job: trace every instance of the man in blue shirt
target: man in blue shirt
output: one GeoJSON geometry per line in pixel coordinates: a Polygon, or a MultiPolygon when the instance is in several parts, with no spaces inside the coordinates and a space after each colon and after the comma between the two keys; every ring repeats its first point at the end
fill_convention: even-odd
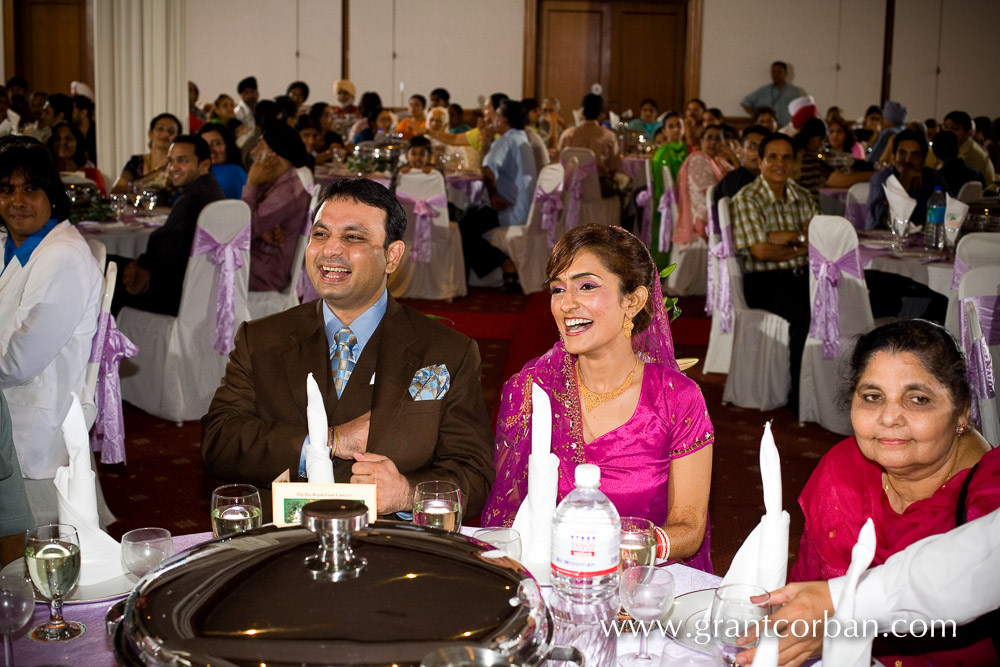
{"type": "Polygon", "coordinates": [[[756,115],[756,110],[762,107],[769,107],[776,112],[779,128],[787,125],[791,119],[788,109],[789,102],[803,95],[801,89],[787,82],[787,63],[780,61],[775,61],[771,66],[771,73],[772,83],[761,87],[748,95],[741,101],[741,105],[752,118],[756,115]]]}

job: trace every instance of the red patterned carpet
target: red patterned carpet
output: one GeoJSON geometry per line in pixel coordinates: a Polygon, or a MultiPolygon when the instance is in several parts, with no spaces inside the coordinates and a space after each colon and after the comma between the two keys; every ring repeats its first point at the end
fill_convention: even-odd
{"type": "MultiPolygon", "coordinates": [[[[813,424],[800,427],[794,414],[782,408],[768,413],[721,405],[725,375],[702,375],[700,363],[687,373],[701,384],[716,431],[711,510],[713,561],[718,572],[724,572],[742,541],[757,522],[763,510],[757,448],[765,421],[771,419],[782,462],[785,506],[792,516],[791,548],[796,551],[803,521],[795,501],[819,457],[841,438],[813,424]]],[[[105,496],[119,520],[109,529],[116,537],[133,528],[152,525],[163,526],[178,534],[210,530],[208,501],[216,482],[205,475],[200,458],[200,424],[196,421],[177,426],[125,404],[127,465],[101,466],[100,474],[105,496]]],[[[469,296],[450,303],[431,301],[408,301],[406,305],[443,318],[444,323],[477,339],[482,357],[484,396],[491,415],[496,415],[502,382],[528,360],[544,352],[556,339],[557,333],[548,309],[548,295],[505,295],[493,290],[472,288],[469,296]]],[[[681,300],[683,316],[673,324],[678,356],[704,358],[710,322],[703,314],[703,299],[691,298],[681,300]]]]}

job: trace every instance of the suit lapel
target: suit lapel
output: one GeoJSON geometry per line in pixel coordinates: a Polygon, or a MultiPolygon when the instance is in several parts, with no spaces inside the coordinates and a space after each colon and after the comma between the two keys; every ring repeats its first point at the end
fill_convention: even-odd
{"type": "Polygon", "coordinates": [[[408,389],[415,372],[420,368],[421,357],[412,349],[415,342],[409,331],[409,323],[407,315],[390,295],[379,343],[379,354],[376,361],[375,382],[368,442],[368,451],[377,453],[381,441],[400,406],[402,402],[411,400],[408,389]]]}
{"type": "MultiPolygon", "coordinates": [[[[322,308],[322,300],[316,300],[316,311],[308,311],[308,321],[300,328],[305,332],[303,336],[289,335],[289,345],[282,358],[284,368],[291,395],[303,418],[306,419],[306,378],[309,372],[313,373],[321,393],[324,397],[328,415],[333,413],[337,398],[336,393],[332,388],[329,366],[329,348],[323,323],[322,308]]],[[[290,326],[288,330],[293,331],[299,328],[290,326]]]]}

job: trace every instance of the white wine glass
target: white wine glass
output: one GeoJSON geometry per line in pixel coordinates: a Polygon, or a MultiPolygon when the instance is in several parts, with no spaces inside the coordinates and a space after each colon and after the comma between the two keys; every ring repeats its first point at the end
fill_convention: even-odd
{"type": "Polygon", "coordinates": [[[167,529],[152,527],[132,530],[124,534],[121,541],[122,551],[122,562],[128,571],[137,577],[141,577],[167,559],[173,554],[173,545],[171,533],[167,529]]]}
{"type": "Polygon", "coordinates": [[[893,240],[893,245],[892,250],[897,253],[902,250],[905,244],[909,222],[908,219],[892,217],[890,229],[891,229],[893,240]]]}
{"type": "Polygon", "coordinates": [[[0,575],[0,634],[3,634],[5,662],[5,667],[14,667],[11,635],[21,629],[30,619],[33,613],[35,604],[33,589],[30,580],[24,576],[14,575],[0,575]]]}
{"type": "Polygon", "coordinates": [[[749,584],[732,584],[719,587],[715,592],[711,608],[712,634],[720,642],[723,652],[730,664],[740,651],[757,646],[755,641],[740,645],[736,644],[738,640],[752,630],[759,630],[758,635],[763,633],[759,625],[770,612],[770,595],[763,587],[749,584]]]}
{"type": "Polygon", "coordinates": [[[223,537],[237,534],[257,528],[262,527],[262,507],[259,491],[255,486],[247,484],[230,484],[218,487],[213,491],[211,505],[212,532],[215,537],[223,537]]]}
{"type": "Polygon", "coordinates": [[[123,214],[128,204],[126,196],[121,194],[112,194],[110,200],[110,206],[116,223],[120,222],[123,214]]]}
{"type": "Polygon", "coordinates": [[[81,559],[78,535],[75,527],[65,524],[49,524],[31,529],[26,533],[25,546],[25,560],[32,583],[39,594],[50,601],[50,617],[48,622],[31,629],[30,636],[33,640],[41,642],[54,642],[71,640],[81,636],[87,630],[82,624],[64,619],[62,615],[63,598],[75,588],[80,577],[81,559]]]}
{"type": "MultiPolygon", "coordinates": [[[[642,565],[637,565],[622,571],[619,587],[620,600],[623,607],[632,618],[647,624],[659,619],[669,611],[674,601],[674,579],[668,569],[642,565]]],[[[637,630],[641,638],[638,653],[625,655],[618,659],[621,667],[642,667],[658,664],[659,655],[651,655],[648,651],[648,630],[648,624],[645,628],[637,630]]]]}
{"type": "Polygon", "coordinates": [[[461,491],[457,484],[453,482],[440,480],[433,480],[418,483],[414,492],[412,512],[414,525],[429,526],[457,533],[461,525],[462,514],[461,491]]]}
{"type": "Polygon", "coordinates": [[[511,528],[490,527],[478,530],[473,533],[474,538],[491,545],[502,551],[509,557],[515,560],[520,560],[522,552],[522,544],[519,532],[511,528]]]}
{"type": "Polygon", "coordinates": [[[648,519],[637,517],[623,517],[621,521],[620,544],[620,569],[624,570],[636,566],[651,566],[655,564],[656,545],[655,528],[653,523],[648,519]]]}

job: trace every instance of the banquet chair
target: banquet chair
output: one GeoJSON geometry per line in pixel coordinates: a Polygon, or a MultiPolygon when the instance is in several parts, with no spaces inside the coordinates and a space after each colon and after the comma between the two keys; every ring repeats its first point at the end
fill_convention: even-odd
{"type": "Polygon", "coordinates": [[[867,205],[867,201],[870,189],[868,182],[862,182],[853,184],[847,191],[846,197],[844,217],[858,230],[865,229],[868,210],[867,205]]]}
{"type": "Polygon", "coordinates": [[[663,193],[657,205],[660,216],[660,229],[658,238],[652,239],[652,247],[663,253],[670,252],[672,231],[678,216],[675,185],[668,165],[663,165],[662,170],[663,193]]]}
{"type": "MultiPolygon", "coordinates": [[[[746,408],[754,408],[764,411],[773,409],[786,404],[790,386],[789,345],[789,323],[779,316],[762,309],[750,309],[746,303],[743,290],[743,274],[739,258],[735,255],[726,258],[732,303],[733,321],[732,352],[730,366],[724,389],[723,402],[746,408]]],[[[733,234],[729,217],[719,217],[720,234],[733,234]]]]}
{"type": "Polygon", "coordinates": [[[561,194],[565,171],[561,164],[553,163],[542,168],[538,176],[535,193],[529,212],[527,224],[522,226],[500,226],[488,231],[485,236],[492,245],[506,254],[515,264],[522,290],[526,294],[542,291],[546,276],[545,268],[551,250],[555,243],[560,215],[560,210],[552,206],[549,210],[550,219],[547,223],[543,218],[543,210],[546,205],[546,198],[551,197],[561,202],[561,194]],[[544,227],[550,224],[550,231],[544,227]]]}
{"type": "Polygon", "coordinates": [[[232,297],[232,331],[226,331],[225,311],[222,307],[223,289],[223,269],[213,263],[211,254],[201,254],[189,258],[185,274],[179,311],[176,317],[142,311],[126,306],[118,314],[118,327],[140,350],[134,359],[122,363],[121,382],[123,399],[155,416],[175,422],[198,419],[205,414],[223,375],[236,328],[250,316],[247,307],[250,256],[249,245],[251,212],[248,205],[240,200],[214,201],[205,206],[198,218],[196,236],[207,234],[219,244],[229,244],[229,250],[235,254],[232,297]]]}
{"type": "MultiPolygon", "coordinates": [[[[673,244],[671,253],[670,262],[677,264],[676,269],[667,277],[663,292],[673,296],[706,295],[707,288],[708,242],[696,234],[694,239],[691,243],[683,244],[673,244]]],[[[706,192],[706,200],[710,212],[715,186],[710,186],[706,192]]]]}
{"type": "Polygon", "coordinates": [[[565,200],[564,218],[567,230],[582,224],[621,225],[621,205],[618,196],[602,198],[595,155],[589,148],[571,148],[562,149],[560,161],[565,170],[564,192],[565,200]]]}
{"type": "Polygon", "coordinates": [[[975,201],[981,198],[983,190],[983,185],[976,181],[969,181],[962,186],[957,194],[956,200],[957,199],[962,202],[967,203],[975,201]]]}
{"type": "Polygon", "coordinates": [[[850,357],[857,336],[875,328],[863,271],[858,253],[858,242],[856,229],[843,216],[821,216],[813,217],[809,229],[809,288],[812,323],[802,354],[799,396],[799,423],[816,422],[827,430],[845,435],[853,433],[849,415],[840,407],[840,399],[843,362],[850,357]],[[829,308],[822,312],[823,297],[836,299],[836,310],[829,308]]]}
{"type": "Polygon", "coordinates": [[[101,241],[94,239],[87,239],[87,243],[95,259],[102,274],[105,272],[107,263],[107,255],[106,246],[101,241]]]}
{"type": "Polygon", "coordinates": [[[946,310],[945,327],[955,336],[959,336],[959,312],[957,295],[961,279],[969,269],[981,266],[1000,265],[1000,234],[988,232],[969,233],[958,241],[955,251],[955,263],[953,277],[946,310]]]}
{"type": "MultiPolygon", "coordinates": [[[[95,399],[100,363],[100,357],[98,351],[103,349],[105,332],[99,324],[92,345],[91,358],[88,362],[86,369],[84,390],[80,396],[80,400],[88,430],[93,426],[97,417],[97,411],[95,399]]],[[[104,273],[100,311],[101,316],[108,312],[110,318],[110,309],[116,285],[117,265],[114,261],[108,263],[104,273]]],[[[90,240],[88,244],[98,243],[103,250],[103,244],[90,240]]],[[[92,252],[95,248],[91,244],[92,252]]]]}
{"type": "Polygon", "coordinates": [[[709,287],[706,299],[706,311],[711,307],[711,323],[710,336],[702,372],[727,374],[730,368],[733,344],[733,298],[730,285],[729,268],[726,259],[734,254],[730,220],[729,197],[724,197],[719,200],[718,211],[719,222],[710,220],[709,227],[710,244],[708,261],[709,287]],[[722,231],[724,225],[725,237],[722,231]]]}
{"type": "Polygon", "coordinates": [[[447,300],[466,295],[467,289],[460,231],[457,223],[450,222],[448,215],[446,184],[443,176],[436,170],[429,173],[412,173],[400,174],[397,182],[396,195],[406,215],[407,222],[404,236],[405,250],[398,268],[388,276],[388,289],[394,298],[413,298],[447,300]],[[416,208],[425,206],[430,218],[423,218],[429,226],[427,256],[419,262],[414,245],[420,222],[416,208]]]}
{"type": "Polygon", "coordinates": [[[973,392],[972,400],[977,403],[981,433],[994,448],[1000,446],[1000,401],[996,395],[994,361],[1000,354],[1000,282],[1000,266],[982,266],[968,270],[962,278],[959,288],[960,306],[964,314],[959,341],[966,355],[973,392]]]}

